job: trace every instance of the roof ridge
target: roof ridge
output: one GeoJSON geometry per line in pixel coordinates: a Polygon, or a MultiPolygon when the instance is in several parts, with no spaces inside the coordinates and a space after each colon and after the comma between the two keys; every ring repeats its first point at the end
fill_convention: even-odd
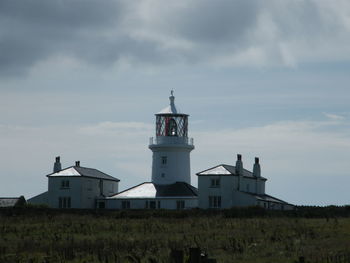
{"type": "Polygon", "coordinates": [[[264,194],[264,195],[272,198],[277,200],[288,204],[289,203],[285,201],[270,195],[266,194],[264,194]]]}
{"type": "Polygon", "coordinates": [[[140,186],[147,183],[150,183],[155,184],[152,182],[145,182],[141,183],[137,185],[124,190],[118,193],[114,194],[110,196],[107,197],[109,197],[116,196],[127,191],[140,186]]]}
{"type": "Polygon", "coordinates": [[[72,168],[77,167],[73,165],[68,167],[67,167],[55,172],[53,172],[49,174],[45,175],[48,176],[49,176],[60,172],[66,170],[70,168],[72,168]]]}
{"type": "Polygon", "coordinates": [[[204,172],[211,170],[220,166],[223,166],[225,164],[220,164],[215,166],[214,166],[210,168],[204,170],[200,172],[196,173],[196,175],[198,175],[204,172]]]}

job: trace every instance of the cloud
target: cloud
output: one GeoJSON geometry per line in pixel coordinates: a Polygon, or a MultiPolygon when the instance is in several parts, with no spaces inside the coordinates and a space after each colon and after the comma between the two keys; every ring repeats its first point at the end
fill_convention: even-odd
{"type": "Polygon", "coordinates": [[[319,163],[326,161],[332,151],[337,151],[338,158],[335,159],[334,163],[330,163],[319,172],[324,175],[332,171],[338,170],[339,173],[342,173],[347,161],[349,154],[347,153],[350,146],[350,139],[348,127],[346,127],[342,130],[330,129],[328,127],[337,125],[337,123],[325,121],[287,121],[285,122],[278,122],[258,127],[250,127],[239,129],[230,129],[206,132],[200,132],[194,133],[196,140],[204,152],[212,152],[208,149],[218,149],[214,156],[221,156],[225,160],[229,155],[233,159],[235,154],[240,152],[245,153],[249,156],[252,162],[254,155],[259,155],[274,161],[273,167],[279,167],[284,170],[286,166],[291,171],[301,169],[296,165],[291,164],[297,163],[305,168],[306,166],[315,167],[319,163]],[[291,162],[288,166],[288,160],[291,162]]]}
{"type": "Polygon", "coordinates": [[[100,135],[104,135],[102,136],[110,135],[117,136],[121,134],[125,135],[131,132],[135,137],[139,134],[143,134],[147,132],[150,134],[153,129],[152,125],[139,122],[103,122],[101,123],[96,124],[98,125],[85,126],[81,128],[80,129],[80,133],[84,134],[85,135],[93,135],[91,136],[100,135]]]}
{"type": "Polygon", "coordinates": [[[302,62],[325,61],[340,61],[349,60],[350,48],[350,4],[347,0],[325,1],[312,0],[294,1],[283,1],[271,0],[263,3],[255,0],[249,1],[239,0],[235,1],[225,0],[214,1],[206,0],[190,0],[170,3],[159,0],[121,1],[74,0],[50,1],[35,0],[27,1],[5,0],[0,2],[0,74],[4,77],[27,72],[36,64],[56,56],[76,58],[79,62],[100,66],[109,66],[114,64],[169,65],[180,63],[209,63],[213,65],[235,66],[239,65],[254,66],[284,65],[293,67],[302,62]]]}
{"type": "Polygon", "coordinates": [[[340,115],[328,113],[324,113],[325,116],[331,120],[337,121],[342,120],[346,119],[345,118],[345,117],[340,115]]]}

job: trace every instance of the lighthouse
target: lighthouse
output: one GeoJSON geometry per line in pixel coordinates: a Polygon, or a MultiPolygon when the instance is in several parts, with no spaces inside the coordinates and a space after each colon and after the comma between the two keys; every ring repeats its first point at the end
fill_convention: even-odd
{"type": "Polygon", "coordinates": [[[172,90],[171,93],[169,106],[155,114],[156,119],[155,124],[155,137],[150,137],[149,148],[152,152],[152,175],[151,182],[144,182],[107,198],[105,207],[111,209],[188,209],[198,207],[198,190],[191,185],[190,158],[190,152],[194,149],[193,140],[188,137],[188,114],[181,113],[175,105],[175,98],[172,90]]]}
{"type": "Polygon", "coordinates": [[[180,112],[175,105],[175,98],[171,90],[170,102],[169,106],[165,108],[156,114],[155,133],[155,137],[150,138],[149,149],[153,152],[152,165],[152,182],[155,184],[172,184],[178,182],[183,182],[191,184],[190,161],[190,153],[194,148],[193,139],[188,137],[188,115],[180,112]]]}

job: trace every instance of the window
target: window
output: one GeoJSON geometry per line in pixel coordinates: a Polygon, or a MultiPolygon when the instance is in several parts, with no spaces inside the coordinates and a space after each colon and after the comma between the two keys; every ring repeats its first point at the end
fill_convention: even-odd
{"type": "Polygon", "coordinates": [[[209,208],[221,208],[221,196],[209,196],[209,208]]]}
{"type": "Polygon", "coordinates": [[[99,202],[98,203],[98,208],[101,209],[105,209],[105,202],[101,201],[99,202]]]}
{"type": "Polygon", "coordinates": [[[161,173],[161,177],[164,178],[165,177],[165,173],[161,173]]]}
{"type": "Polygon", "coordinates": [[[161,203],[162,202],[158,201],[158,209],[162,208],[161,207],[161,203]]]}
{"type": "Polygon", "coordinates": [[[161,163],[162,165],[166,165],[167,163],[167,156],[162,156],[161,159],[161,163]]]}
{"type": "Polygon", "coordinates": [[[171,118],[173,119],[170,119],[169,124],[169,132],[168,136],[177,136],[177,124],[175,120],[176,119],[171,118]]]}
{"type": "Polygon", "coordinates": [[[65,189],[70,187],[69,182],[69,180],[62,180],[61,183],[61,189],[65,189]]]}
{"type": "Polygon", "coordinates": [[[211,180],[211,187],[220,187],[220,178],[214,178],[212,179],[211,180]]]}
{"type": "Polygon", "coordinates": [[[181,210],[185,208],[185,201],[183,200],[178,200],[177,202],[176,200],[177,210],[181,210]]]}
{"type": "Polygon", "coordinates": [[[122,201],[122,209],[130,209],[130,201],[126,200],[122,201]]]}
{"type": "Polygon", "coordinates": [[[250,185],[248,183],[246,186],[246,191],[249,192],[250,192],[250,185]]]}
{"type": "Polygon", "coordinates": [[[71,208],[71,198],[69,197],[59,197],[59,208],[71,208]]]}

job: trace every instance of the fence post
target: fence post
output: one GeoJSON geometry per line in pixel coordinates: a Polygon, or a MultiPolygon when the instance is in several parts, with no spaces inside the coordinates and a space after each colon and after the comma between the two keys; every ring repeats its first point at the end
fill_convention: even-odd
{"type": "Polygon", "coordinates": [[[190,248],[189,251],[189,259],[188,263],[201,263],[200,254],[201,254],[200,252],[200,248],[190,248]]]}
{"type": "Polygon", "coordinates": [[[171,250],[170,255],[170,263],[183,263],[184,258],[184,254],[182,250],[171,250]]]}

